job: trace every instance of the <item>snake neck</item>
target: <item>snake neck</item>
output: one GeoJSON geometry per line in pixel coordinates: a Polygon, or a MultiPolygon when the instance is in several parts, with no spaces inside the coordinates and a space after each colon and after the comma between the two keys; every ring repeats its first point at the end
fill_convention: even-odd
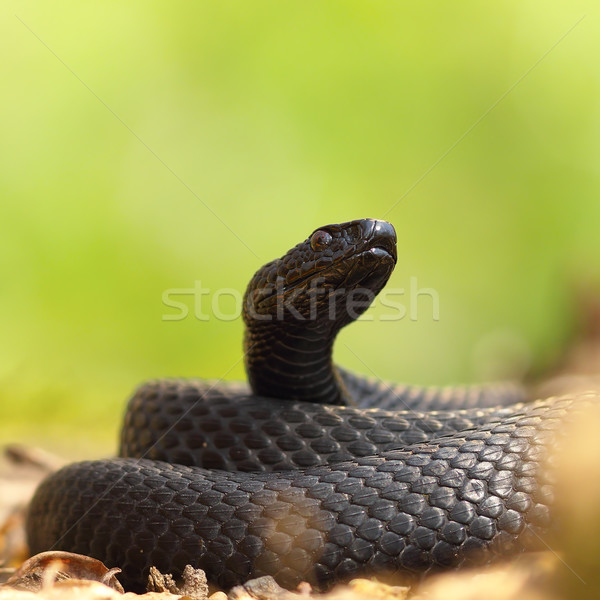
{"type": "Polygon", "coordinates": [[[310,237],[295,246],[280,258],[266,264],[256,272],[249,284],[244,298],[243,317],[246,327],[244,344],[246,370],[253,394],[281,399],[341,405],[353,402],[332,362],[332,347],[338,331],[365,311],[388,280],[397,260],[396,233],[391,224],[373,219],[362,219],[335,225],[329,225],[314,231],[310,237]]]}
{"type": "Polygon", "coordinates": [[[269,324],[262,322],[258,324],[249,323],[246,329],[244,342],[246,371],[251,388],[255,394],[275,398],[342,405],[349,403],[345,390],[332,362],[332,350],[336,332],[332,332],[322,326],[307,327],[305,323],[300,325],[288,324],[283,328],[280,323],[273,322],[269,324]]]}

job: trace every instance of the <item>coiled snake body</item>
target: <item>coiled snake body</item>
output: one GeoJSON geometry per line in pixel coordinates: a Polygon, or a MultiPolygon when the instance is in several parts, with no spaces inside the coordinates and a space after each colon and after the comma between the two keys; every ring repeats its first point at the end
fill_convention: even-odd
{"type": "Polygon", "coordinates": [[[78,463],[58,471],[41,484],[30,506],[27,528],[31,552],[53,549],[83,553],[123,569],[122,580],[127,589],[142,590],[150,565],[164,572],[181,573],[187,563],[205,570],[209,579],[226,588],[255,576],[270,574],[288,588],[305,579],[320,589],[360,573],[423,573],[482,561],[534,547],[549,526],[553,489],[543,463],[560,442],[563,421],[573,412],[576,400],[565,398],[523,403],[519,392],[509,387],[427,389],[370,382],[333,366],[330,355],[337,331],[364,311],[385,284],[396,263],[396,237],[393,227],[384,221],[360,220],[321,228],[282,257],[260,268],[249,285],[244,304],[246,366],[250,386],[215,384],[202,380],[160,380],[143,385],[130,400],[121,439],[121,458],[78,463]]]}

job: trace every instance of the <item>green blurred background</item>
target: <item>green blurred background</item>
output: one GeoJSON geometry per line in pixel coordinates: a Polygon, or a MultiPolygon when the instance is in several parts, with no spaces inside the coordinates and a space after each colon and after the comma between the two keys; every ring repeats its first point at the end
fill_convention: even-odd
{"type": "Polygon", "coordinates": [[[376,318],[347,327],[336,346],[336,360],[347,367],[393,380],[440,384],[540,371],[554,364],[574,327],[573,289],[596,282],[600,272],[600,23],[597,2],[341,2],[247,1],[55,3],[6,1],[1,7],[0,118],[0,326],[0,440],[39,444],[74,457],[113,452],[125,398],[141,380],[167,375],[244,378],[241,356],[242,320],[164,320],[163,290],[194,286],[243,290],[253,272],[324,224],[363,217],[387,218],[399,235],[399,262],[389,287],[408,288],[411,277],[440,295],[440,319],[433,321],[427,297],[420,298],[418,320],[381,321],[381,306],[369,313],[376,318]]]}

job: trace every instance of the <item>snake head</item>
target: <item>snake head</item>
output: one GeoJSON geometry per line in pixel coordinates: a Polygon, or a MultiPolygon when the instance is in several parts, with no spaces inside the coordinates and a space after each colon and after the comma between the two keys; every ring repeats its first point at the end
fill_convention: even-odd
{"type": "Polygon", "coordinates": [[[325,322],[335,323],[338,328],[355,319],[366,310],[387,281],[397,261],[396,234],[392,225],[384,220],[363,219],[317,228],[308,238],[291,249],[280,258],[270,262],[257,271],[247,289],[244,301],[244,319],[247,325],[257,320],[288,320],[309,321],[321,326],[325,322]]]}

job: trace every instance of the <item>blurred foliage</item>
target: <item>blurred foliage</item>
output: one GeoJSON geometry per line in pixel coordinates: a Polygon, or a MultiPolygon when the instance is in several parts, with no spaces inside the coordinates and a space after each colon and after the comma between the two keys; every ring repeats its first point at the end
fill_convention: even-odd
{"type": "Polygon", "coordinates": [[[428,383],[470,381],[546,367],[559,355],[574,323],[570,296],[575,286],[599,277],[600,173],[600,21],[596,2],[356,2],[278,1],[45,3],[7,1],[1,6],[0,215],[0,326],[0,435],[3,440],[39,441],[83,456],[96,444],[111,453],[126,395],[143,379],[173,375],[242,378],[241,320],[164,321],[163,290],[194,286],[243,290],[253,272],[324,224],[368,216],[393,221],[399,236],[399,264],[388,286],[408,289],[411,277],[440,295],[440,320],[433,321],[426,297],[420,297],[418,320],[381,321],[381,306],[368,313],[376,318],[346,328],[336,346],[336,360],[348,367],[389,379],[428,383]]]}

